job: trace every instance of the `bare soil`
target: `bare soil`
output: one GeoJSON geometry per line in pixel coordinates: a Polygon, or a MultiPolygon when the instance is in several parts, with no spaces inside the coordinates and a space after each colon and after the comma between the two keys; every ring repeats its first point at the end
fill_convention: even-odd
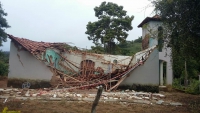
{"type": "MultiPolygon", "coordinates": [[[[165,99],[162,100],[167,101],[172,101],[179,102],[183,104],[182,106],[161,105],[153,104],[143,104],[129,103],[109,102],[103,103],[105,102],[100,102],[97,107],[96,112],[97,113],[199,113],[200,111],[200,95],[194,95],[177,92],[162,92],[162,94],[166,95],[165,99]]],[[[4,100],[5,99],[0,99],[0,111],[1,113],[4,107],[8,107],[9,110],[19,110],[23,113],[90,113],[90,111],[92,106],[92,102],[71,101],[67,101],[63,99],[62,101],[51,101],[31,100],[18,100],[10,98],[9,98],[7,102],[3,104],[4,100]]],[[[0,87],[6,87],[4,83],[6,83],[6,80],[2,80],[4,81],[0,81],[0,87]]],[[[88,90],[84,90],[85,93],[88,90]]]]}
{"type": "Polygon", "coordinates": [[[6,88],[7,86],[7,77],[1,77],[0,75],[0,88],[6,88]]]}

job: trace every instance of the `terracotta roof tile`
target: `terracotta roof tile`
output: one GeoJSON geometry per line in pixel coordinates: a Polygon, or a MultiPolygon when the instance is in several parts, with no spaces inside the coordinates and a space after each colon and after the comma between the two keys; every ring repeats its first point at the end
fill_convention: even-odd
{"type": "Polygon", "coordinates": [[[145,24],[150,21],[161,21],[161,17],[158,15],[156,15],[152,17],[147,17],[136,27],[141,27],[145,24]]]}
{"type": "Polygon", "coordinates": [[[16,42],[25,48],[25,49],[33,54],[37,54],[39,52],[43,52],[48,48],[53,47],[57,48],[61,48],[63,47],[60,47],[66,43],[55,43],[45,42],[41,42],[33,41],[28,39],[15,37],[13,35],[7,34],[8,36],[12,41],[16,42]]]}

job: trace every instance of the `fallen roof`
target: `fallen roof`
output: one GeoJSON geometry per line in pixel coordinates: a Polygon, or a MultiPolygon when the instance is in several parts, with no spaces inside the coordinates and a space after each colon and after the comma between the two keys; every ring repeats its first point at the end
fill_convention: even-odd
{"type": "Polygon", "coordinates": [[[152,17],[147,17],[137,26],[138,28],[143,26],[145,24],[149,22],[150,21],[161,21],[161,17],[157,15],[156,15],[152,17]]]}
{"type": "MultiPolygon", "coordinates": [[[[25,48],[26,50],[30,52],[39,60],[44,62],[51,70],[54,74],[55,81],[58,81],[55,83],[51,83],[51,85],[57,87],[61,85],[64,87],[68,87],[68,90],[77,89],[93,88],[98,86],[99,85],[104,85],[108,91],[115,89],[128,77],[129,73],[138,67],[144,64],[145,62],[156,47],[149,48],[143,51],[139,52],[132,56],[127,56],[125,57],[130,58],[130,60],[127,65],[125,65],[121,66],[121,64],[114,64],[115,66],[120,65],[119,69],[118,67],[113,71],[112,69],[112,72],[104,73],[103,66],[101,68],[101,66],[96,68],[89,66],[92,64],[85,62],[84,63],[83,68],[80,68],[80,63],[77,64],[71,60],[64,56],[62,52],[57,52],[57,54],[63,59],[59,61],[58,65],[70,73],[66,73],[62,70],[61,69],[57,69],[54,64],[56,62],[52,62],[51,57],[48,57],[50,63],[46,63],[49,61],[45,60],[44,60],[40,57],[38,57],[40,53],[40,52],[44,52],[47,48],[51,48],[52,47],[57,49],[60,50],[64,49],[65,50],[63,46],[65,43],[58,43],[40,42],[32,41],[27,39],[15,37],[11,35],[8,34],[9,37],[13,42],[18,44],[25,48]],[[74,66],[79,71],[75,71],[70,65],[74,66]],[[109,86],[108,83],[112,83],[109,86]],[[71,64],[69,65],[64,65],[66,64],[71,64]]],[[[86,53],[81,52],[83,56],[80,57],[83,58],[83,61],[86,61],[86,56],[85,58],[86,53]]],[[[100,59],[99,62],[106,61],[105,59],[100,59]]],[[[109,55],[110,58],[115,56],[109,55]]],[[[107,68],[108,65],[106,65],[106,70],[107,68]]],[[[111,64],[109,61],[108,64],[111,64]]]]}
{"type": "Polygon", "coordinates": [[[56,43],[44,42],[40,42],[34,41],[27,39],[16,37],[12,36],[14,35],[7,34],[10,39],[15,42],[16,42],[26,49],[28,51],[33,54],[35,54],[39,52],[44,52],[46,48],[54,47],[58,47],[66,44],[64,43],[56,43]]]}

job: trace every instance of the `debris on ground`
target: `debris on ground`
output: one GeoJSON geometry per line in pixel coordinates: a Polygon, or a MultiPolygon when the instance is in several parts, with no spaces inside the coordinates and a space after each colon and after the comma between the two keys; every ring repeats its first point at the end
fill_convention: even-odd
{"type": "MultiPolygon", "coordinates": [[[[26,100],[28,99],[33,100],[37,100],[58,101],[64,100],[73,101],[82,101],[93,102],[95,98],[96,94],[96,92],[92,91],[85,92],[84,90],[71,92],[66,89],[51,89],[51,90],[47,88],[41,89],[24,89],[10,88],[12,89],[7,88],[5,89],[0,89],[0,93],[1,93],[0,99],[4,99],[3,103],[6,103],[10,98],[15,99],[26,100]]],[[[100,101],[105,102],[122,102],[131,103],[150,104],[166,105],[181,106],[182,104],[178,102],[174,102],[170,100],[166,100],[166,97],[165,95],[157,93],[143,92],[137,92],[133,90],[125,90],[125,91],[105,92],[103,92],[101,96],[100,101]],[[163,100],[164,98],[165,100],[166,101],[163,100]]]]}

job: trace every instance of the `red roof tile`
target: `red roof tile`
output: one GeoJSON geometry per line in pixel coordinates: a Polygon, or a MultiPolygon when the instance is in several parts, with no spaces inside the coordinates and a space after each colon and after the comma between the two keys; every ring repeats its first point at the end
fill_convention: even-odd
{"type": "Polygon", "coordinates": [[[158,15],[156,15],[152,17],[147,17],[137,26],[140,27],[141,27],[146,23],[150,21],[161,21],[161,17],[158,15]]]}
{"type": "Polygon", "coordinates": [[[43,52],[48,48],[52,47],[59,48],[66,43],[55,43],[45,42],[41,42],[33,41],[28,39],[15,37],[12,35],[7,34],[10,39],[15,42],[16,42],[26,49],[28,51],[32,53],[33,54],[37,54],[39,52],[43,52]]]}

